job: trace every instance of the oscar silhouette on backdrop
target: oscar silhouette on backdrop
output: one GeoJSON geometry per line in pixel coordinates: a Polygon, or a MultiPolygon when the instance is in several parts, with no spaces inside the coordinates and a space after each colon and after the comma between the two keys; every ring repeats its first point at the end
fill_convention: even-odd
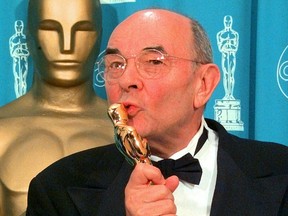
{"type": "Polygon", "coordinates": [[[221,99],[215,99],[214,111],[215,120],[219,122],[224,126],[226,130],[233,131],[244,131],[244,124],[241,119],[241,100],[234,97],[235,76],[236,66],[236,54],[238,50],[239,44],[239,33],[232,28],[233,22],[233,18],[229,15],[225,15],[223,21],[224,27],[225,28],[218,32],[216,37],[217,41],[218,48],[221,53],[221,63],[223,74],[223,84],[225,92],[225,96],[221,99]]]}
{"type": "Polygon", "coordinates": [[[28,12],[28,26],[27,41],[34,63],[34,78],[32,86],[27,94],[0,108],[0,215],[18,216],[25,213],[28,187],[31,179],[39,172],[55,161],[63,157],[82,150],[113,142],[113,127],[107,115],[107,106],[106,101],[96,96],[93,87],[93,70],[95,61],[99,53],[101,32],[102,26],[100,2],[96,0],[30,0],[28,12]]]}
{"type": "Polygon", "coordinates": [[[13,59],[13,64],[14,86],[14,90],[17,98],[25,94],[27,90],[27,85],[26,80],[28,72],[28,58],[30,54],[27,45],[26,40],[26,36],[23,32],[24,28],[24,24],[22,20],[17,20],[14,25],[15,29],[15,34],[10,37],[9,41],[10,55],[13,59]]]}
{"type": "Polygon", "coordinates": [[[223,73],[223,82],[225,93],[225,95],[223,99],[229,100],[233,100],[235,99],[233,95],[234,89],[235,80],[234,75],[236,67],[236,53],[238,49],[239,41],[239,37],[238,33],[234,30],[232,28],[233,20],[232,16],[228,15],[224,17],[224,29],[217,34],[217,42],[219,51],[222,53],[222,58],[221,62],[223,73]]]}

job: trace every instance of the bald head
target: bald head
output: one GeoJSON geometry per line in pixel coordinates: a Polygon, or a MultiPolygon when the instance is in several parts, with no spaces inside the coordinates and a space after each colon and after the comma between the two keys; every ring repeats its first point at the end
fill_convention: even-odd
{"type": "Polygon", "coordinates": [[[125,38],[117,38],[122,32],[126,32],[125,37],[129,39],[129,43],[139,43],[141,40],[141,44],[146,43],[144,42],[151,43],[160,44],[166,40],[175,47],[173,49],[178,49],[180,57],[184,50],[191,53],[191,58],[196,56],[199,61],[207,63],[213,61],[211,45],[205,31],[202,27],[196,20],[172,11],[161,9],[145,9],[147,10],[142,10],[135,13],[130,16],[117,26],[111,36],[109,45],[113,45],[113,41],[119,41],[125,38]],[[154,40],[149,42],[149,38],[154,40]]]}
{"type": "MultiPolygon", "coordinates": [[[[142,10],[135,13],[130,16],[123,21],[119,26],[125,25],[127,23],[139,23],[143,26],[144,22],[149,22],[150,25],[154,23],[155,24],[163,24],[167,22],[171,23],[167,26],[163,26],[164,28],[182,28],[178,25],[182,24],[183,25],[189,24],[190,20],[191,19],[180,14],[170,11],[162,9],[145,9],[147,10],[142,10]],[[170,21],[174,20],[173,21],[173,22],[170,21]]],[[[163,27],[161,26],[157,26],[157,27],[161,28],[163,27]]]]}

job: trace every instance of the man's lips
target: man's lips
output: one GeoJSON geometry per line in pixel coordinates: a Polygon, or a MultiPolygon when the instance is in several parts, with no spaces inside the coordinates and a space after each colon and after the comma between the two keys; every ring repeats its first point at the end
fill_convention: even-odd
{"type": "Polygon", "coordinates": [[[140,110],[140,109],[137,105],[129,103],[123,103],[124,106],[129,117],[134,117],[140,110]]]}

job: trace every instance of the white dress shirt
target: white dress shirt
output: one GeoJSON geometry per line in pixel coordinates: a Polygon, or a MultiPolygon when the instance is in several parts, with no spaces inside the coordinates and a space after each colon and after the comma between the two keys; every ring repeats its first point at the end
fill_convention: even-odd
{"type": "MultiPolygon", "coordinates": [[[[180,180],[179,185],[176,189],[173,194],[175,199],[175,203],[177,208],[177,216],[206,216],[210,215],[212,200],[216,183],[217,169],[217,159],[218,141],[218,137],[217,133],[209,128],[205,121],[202,117],[202,122],[199,130],[192,139],[187,146],[187,147],[172,155],[170,158],[175,160],[180,158],[186,154],[189,153],[199,160],[202,170],[203,171],[199,185],[196,185],[180,180]],[[195,156],[194,154],[199,137],[201,136],[203,131],[203,127],[207,128],[208,134],[208,138],[199,152],[195,156]]],[[[162,159],[162,158],[153,155],[149,158],[154,161],[158,161],[162,159]]]]}

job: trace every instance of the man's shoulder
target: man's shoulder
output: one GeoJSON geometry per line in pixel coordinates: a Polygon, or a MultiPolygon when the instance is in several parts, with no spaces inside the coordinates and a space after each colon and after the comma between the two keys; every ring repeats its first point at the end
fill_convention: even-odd
{"type": "Polygon", "coordinates": [[[123,164],[124,158],[113,143],[109,145],[103,146],[90,149],[75,153],[59,160],[50,165],[36,176],[36,179],[41,179],[41,181],[47,181],[44,179],[55,181],[65,181],[67,185],[70,184],[70,179],[72,183],[81,182],[85,182],[89,177],[95,173],[100,176],[102,175],[106,175],[108,170],[111,175],[117,175],[118,172],[123,164]]]}
{"type": "Polygon", "coordinates": [[[231,134],[228,132],[226,130],[222,125],[214,120],[209,119],[205,119],[208,124],[208,126],[218,134],[220,141],[225,143],[230,146],[235,145],[233,148],[237,148],[237,144],[241,147],[248,147],[249,151],[253,149],[261,152],[269,150],[270,151],[283,152],[281,153],[287,154],[288,152],[288,146],[287,146],[283,144],[273,142],[261,141],[252,139],[244,138],[231,134]]]}
{"type": "Polygon", "coordinates": [[[225,152],[241,167],[252,175],[253,175],[264,169],[269,170],[276,175],[279,174],[288,174],[288,147],[282,144],[277,143],[273,142],[268,142],[250,139],[242,138],[231,134],[226,131],[222,125],[217,122],[213,120],[206,119],[208,126],[218,133],[219,139],[219,150],[225,152]]]}
{"type": "Polygon", "coordinates": [[[106,166],[109,164],[117,163],[121,161],[123,161],[123,157],[119,151],[118,150],[115,144],[104,145],[106,146],[97,147],[85,150],[72,154],[57,161],[47,168],[48,169],[55,169],[72,165],[76,165],[80,168],[85,166],[90,165],[89,167],[93,167],[92,164],[93,163],[95,167],[99,162],[102,166],[106,166]]]}
{"type": "Polygon", "coordinates": [[[233,139],[237,142],[232,143],[228,151],[230,152],[234,160],[242,170],[248,175],[252,177],[269,176],[284,176],[282,175],[288,176],[288,147],[284,145],[277,143],[260,141],[240,138],[237,137],[233,139]]]}

